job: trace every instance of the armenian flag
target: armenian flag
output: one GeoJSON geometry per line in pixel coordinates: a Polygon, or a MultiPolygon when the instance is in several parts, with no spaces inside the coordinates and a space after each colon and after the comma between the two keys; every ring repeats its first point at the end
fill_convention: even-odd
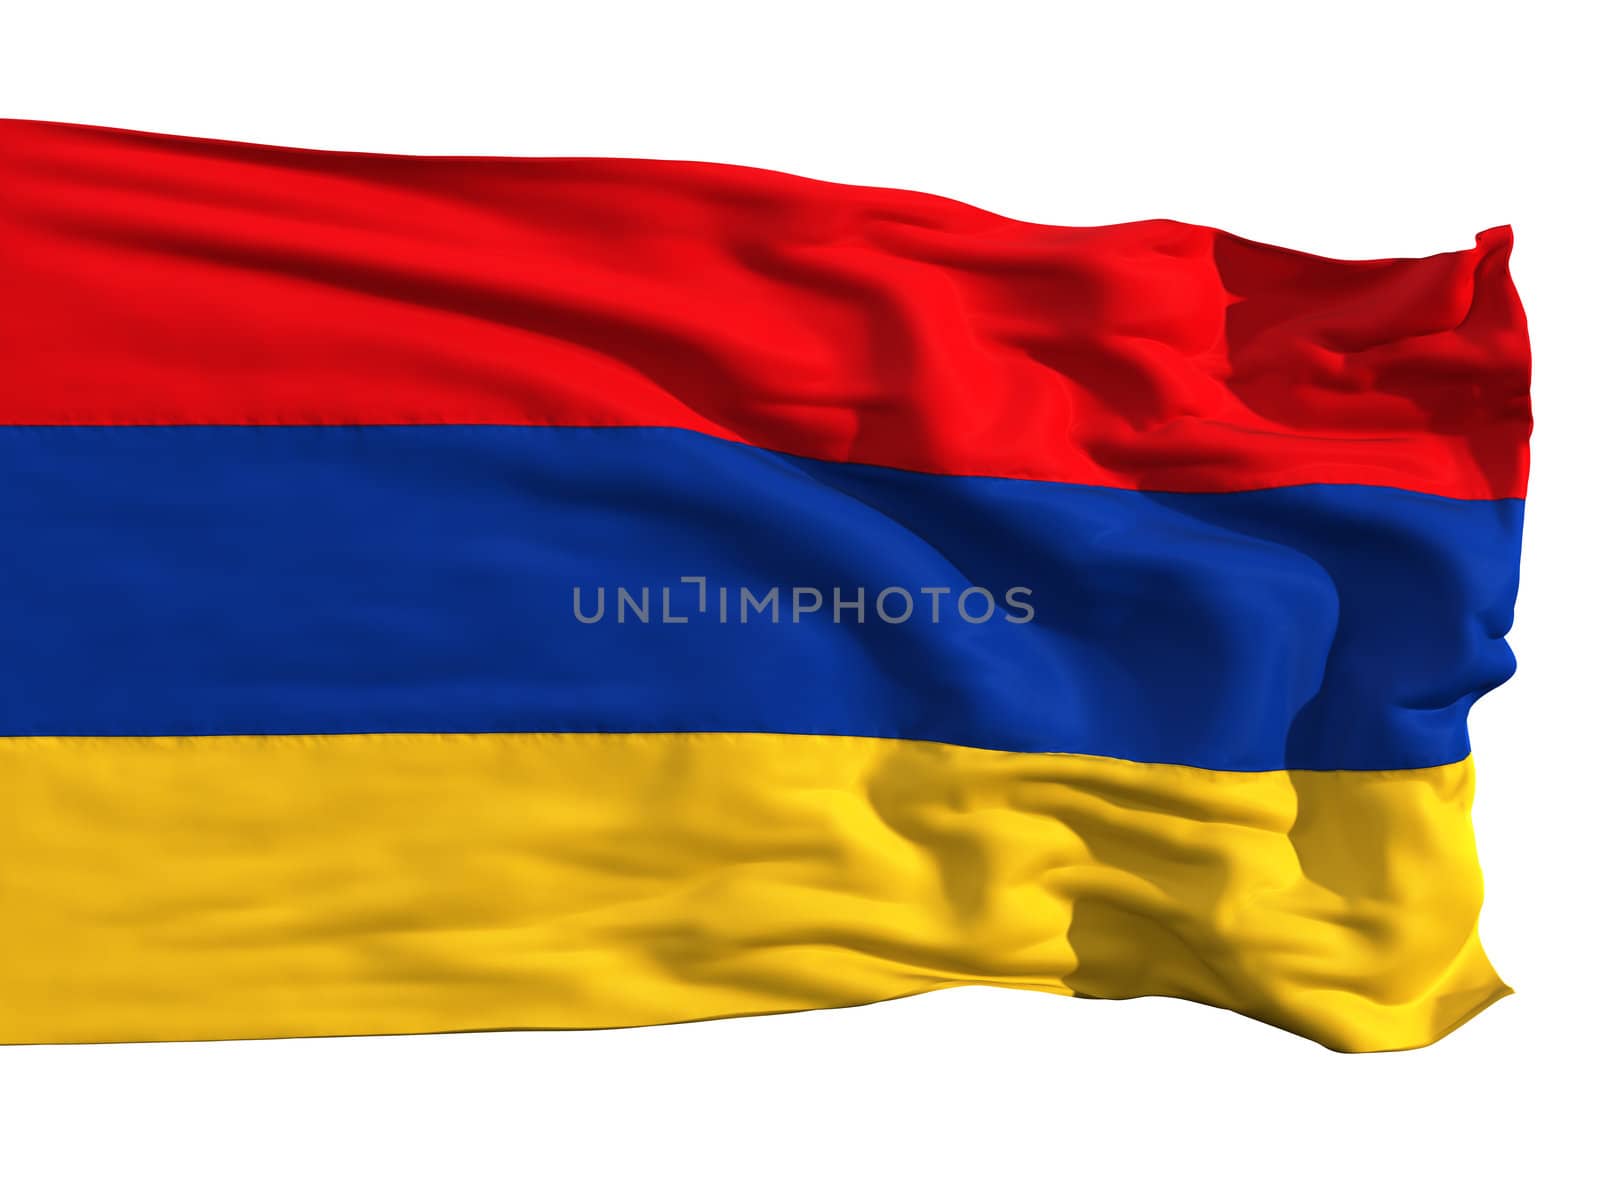
{"type": "Polygon", "coordinates": [[[1481,233],[1473,249],[1418,259],[1332,261],[1169,220],[1079,229],[1025,223],[931,196],[703,163],[590,159],[435,158],[302,150],[11,120],[0,134],[0,1042],[85,1042],[628,1026],[859,1004],[974,983],[1103,998],[1172,995],[1246,1014],[1345,1051],[1429,1044],[1507,992],[1481,949],[1467,709],[1508,676],[1530,426],[1528,333],[1508,271],[1509,229],[1481,233]]]}

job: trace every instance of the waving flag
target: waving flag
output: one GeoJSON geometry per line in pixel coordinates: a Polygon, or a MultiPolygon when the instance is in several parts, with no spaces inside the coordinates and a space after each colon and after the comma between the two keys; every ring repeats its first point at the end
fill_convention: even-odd
{"type": "Polygon", "coordinates": [[[933,197],[690,162],[420,158],[302,151],[29,122],[0,122],[0,1040],[19,1042],[244,1037],[638,1024],[854,1004],[977,982],[1096,997],[1177,996],[1237,1010],[1346,1050],[1429,1043],[1506,992],[1480,948],[1467,708],[1508,676],[1529,428],[1527,334],[1507,269],[1509,230],[1485,232],[1472,250],[1413,260],[1333,262],[1170,221],[1078,230],[1027,224],[933,197]]]}

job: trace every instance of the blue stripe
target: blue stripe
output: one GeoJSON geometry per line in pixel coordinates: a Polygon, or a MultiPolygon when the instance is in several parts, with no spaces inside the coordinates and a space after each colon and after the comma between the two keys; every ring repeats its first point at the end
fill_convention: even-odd
{"type": "Polygon", "coordinates": [[[1022,751],[1063,751],[1230,769],[1415,767],[1459,760],[1468,752],[1464,718],[1472,699],[1507,677],[1522,503],[1460,500],[1361,486],[1307,486],[1220,495],[1177,495],[1025,481],[948,477],[798,459],[674,430],[435,427],[0,428],[0,734],[120,735],[420,731],[774,731],[912,738],[1022,751]],[[629,620],[582,624],[573,617],[573,587],[592,613],[597,588],[660,588],[687,574],[736,589],[730,623],[695,611],[696,586],[673,588],[674,624],[629,620]],[[738,623],[738,586],[866,590],[866,623],[832,624],[829,611],[792,620],[738,623]],[[953,611],[954,592],[1029,587],[1034,621],[969,624],[953,611]],[[888,587],[908,588],[918,607],[903,625],[879,620],[871,599],[888,587]],[[950,587],[935,625],[924,588],[950,587]]]}

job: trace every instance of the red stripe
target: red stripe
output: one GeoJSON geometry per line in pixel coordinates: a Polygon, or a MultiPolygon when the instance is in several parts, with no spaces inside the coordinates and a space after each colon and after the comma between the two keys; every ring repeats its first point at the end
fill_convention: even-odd
{"type": "Polygon", "coordinates": [[[1526,325],[1507,271],[1510,230],[1481,234],[1476,249],[1415,260],[1340,262],[1264,246],[1205,228],[1159,221],[1081,230],[1022,223],[928,195],[825,183],[747,168],[656,161],[421,158],[305,151],[31,122],[0,122],[0,424],[479,423],[676,426],[797,454],[950,474],[982,474],[1172,491],[1227,491],[1314,482],[1380,484],[1472,499],[1523,495],[1530,424],[1526,325]]]}

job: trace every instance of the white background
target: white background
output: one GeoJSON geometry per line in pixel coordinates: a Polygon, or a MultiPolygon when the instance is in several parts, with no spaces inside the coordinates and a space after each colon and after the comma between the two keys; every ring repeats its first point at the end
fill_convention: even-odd
{"type": "Polygon", "coordinates": [[[492,154],[653,156],[717,160],[942,193],[1024,219],[1078,225],[1170,216],[1337,257],[1411,256],[1467,246],[1482,227],[1514,223],[1513,267],[1534,332],[1536,432],[1521,601],[1512,638],[1521,673],[1473,713],[1487,949],[1517,993],[1428,1051],[1349,1058],[1228,1013],[1161,999],[1109,1004],[972,988],[861,1009],[631,1031],[144,1046],[0,1048],[0,1194],[17,1197],[791,1196],[1007,1195],[1457,1196],[1594,1194],[1596,845],[1595,497],[1599,486],[1594,40],[1580,4],[1114,4],[937,3],[653,4],[163,3],[0,0],[0,114],[338,149],[492,154]]]}

